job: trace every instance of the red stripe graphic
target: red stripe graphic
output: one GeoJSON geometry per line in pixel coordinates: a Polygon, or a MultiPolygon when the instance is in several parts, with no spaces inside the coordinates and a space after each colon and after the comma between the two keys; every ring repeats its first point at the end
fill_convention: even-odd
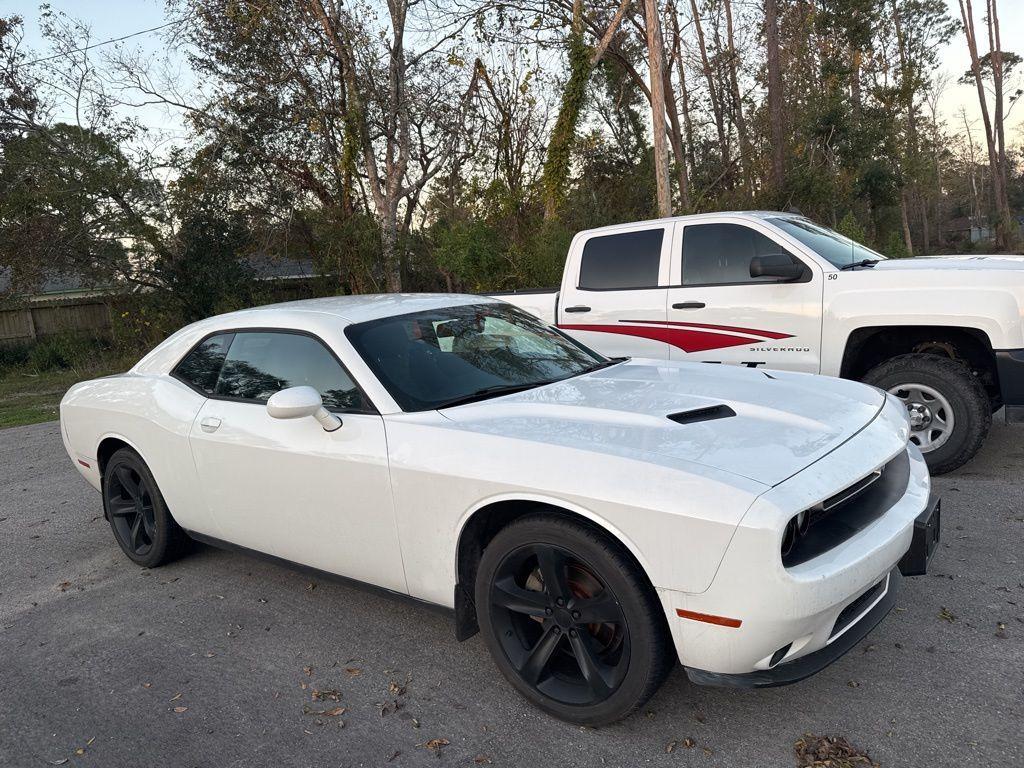
{"type": "Polygon", "coordinates": [[[651,326],[609,325],[580,325],[570,324],[557,326],[564,330],[590,331],[640,337],[667,343],[689,353],[762,342],[763,339],[744,337],[693,329],[651,326]]]}
{"type": "Polygon", "coordinates": [[[783,333],[740,327],[709,324],[688,322],[645,320],[628,320],[621,322],[630,323],[653,324],[711,329],[754,335],[775,340],[779,340],[788,338],[792,338],[792,335],[783,333]]]}

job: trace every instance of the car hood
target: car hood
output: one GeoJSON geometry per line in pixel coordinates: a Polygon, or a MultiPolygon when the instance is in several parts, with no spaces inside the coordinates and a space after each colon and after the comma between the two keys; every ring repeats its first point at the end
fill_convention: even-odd
{"type": "Polygon", "coordinates": [[[877,262],[871,271],[914,270],[1007,270],[1024,272],[1024,257],[988,255],[970,255],[966,256],[925,257],[888,259],[877,262]]]}
{"type": "Polygon", "coordinates": [[[859,383],[811,375],[704,364],[645,360],[631,360],[600,371],[518,393],[443,410],[442,414],[460,428],[513,438],[636,457],[656,455],[717,468],[770,486],[776,485],[836,448],[867,425],[879,412],[886,398],[879,390],[859,383]],[[679,423],[668,416],[723,405],[736,414],[709,419],[692,414],[688,423],[679,423]]]}

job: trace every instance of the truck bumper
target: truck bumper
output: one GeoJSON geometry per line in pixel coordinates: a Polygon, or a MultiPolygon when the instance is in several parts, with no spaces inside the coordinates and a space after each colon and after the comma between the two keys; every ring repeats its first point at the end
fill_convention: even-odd
{"type": "Polygon", "coordinates": [[[999,350],[995,352],[997,372],[1001,397],[1004,404],[1007,423],[1024,423],[1024,348],[1015,350],[999,350]]]}

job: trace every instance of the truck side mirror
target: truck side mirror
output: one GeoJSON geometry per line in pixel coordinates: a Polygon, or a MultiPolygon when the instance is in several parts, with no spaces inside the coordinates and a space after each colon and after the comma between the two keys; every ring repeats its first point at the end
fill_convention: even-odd
{"type": "Polygon", "coordinates": [[[796,261],[789,254],[779,253],[753,257],[750,262],[749,273],[752,278],[763,277],[775,277],[785,281],[798,281],[805,275],[807,268],[803,263],[796,261]]]}

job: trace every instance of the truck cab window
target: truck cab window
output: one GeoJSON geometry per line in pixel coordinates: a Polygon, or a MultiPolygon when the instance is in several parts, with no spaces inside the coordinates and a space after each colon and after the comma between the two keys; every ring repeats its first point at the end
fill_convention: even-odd
{"type": "Polygon", "coordinates": [[[796,260],[785,248],[759,232],[746,226],[727,223],[687,225],[684,230],[682,254],[682,283],[689,286],[696,285],[733,284],[768,282],[778,282],[775,277],[750,277],[750,261],[756,256],[786,255],[796,263],[796,260]]]}
{"type": "Polygon", "coordinates": [[[581,261],[578,288],[586,290],[599,290],[652,288],[658,286],[664,228],[653,229],[591,237],[584,245],[581,261]]]}

